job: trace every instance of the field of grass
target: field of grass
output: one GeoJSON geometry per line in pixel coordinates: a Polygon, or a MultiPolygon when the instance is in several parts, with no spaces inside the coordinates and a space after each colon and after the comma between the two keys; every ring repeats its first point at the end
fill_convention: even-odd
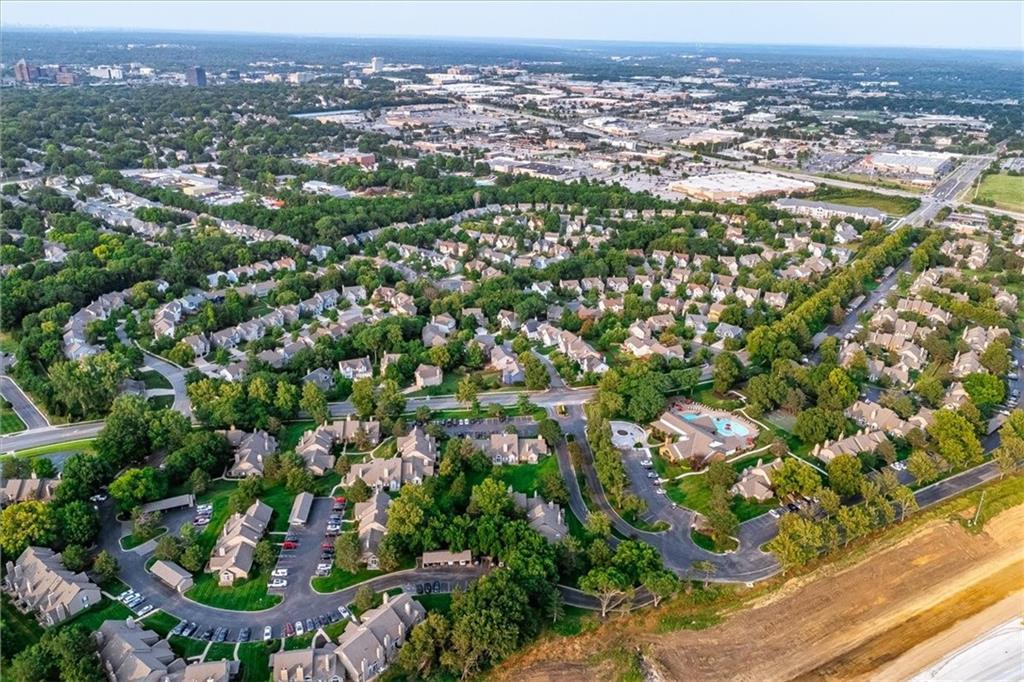
{"type": "Polygon", "coordinates": [[[698,546],[710,552],[721,553],[736,550],[737,544],[734,539],[729,538],[721,542],[717,542],[711,537],[695,530],[691,530],[691,537],[698,546]]]}
{"type": "Polygon", "coordinates": [[[104,598],[99,603],[80,613],[70,620],[65,621],[65,625],[72,623],[82,625],[88,630],[93,631],[98,630],[101,624],[108,620],[123,620],[134,615],[129,609],[119,602],[104,598]]]}
{"type": "Polygon", "coordinates": [[[133,533],[125,536],[120,539],[120,544],[123,550],[130,550],[150,540],[161,536],[169,530],[165,527],[159,527],[153,534],[138,536],[133,533]]]}
{"type": "MultiPolygon", "coordinates": [[[[705,475],[695,475],[685,477],[672,484],[666,485],[666,494],[673,502],[703,514],[709,513],[712,492],[705,475]]],[[[750,519],[765,513],[777,505],[773,500],[761,503],[734,495],[731,502],[731,509],[740,522],[750,519]]]]}
{"type": "Polygon", "coordinates": [[[287,531],[289,525],[288,521],[295,495],[286,490],[283,486],[276,486],[267,490],[260,498],[265,503],[274,509],[274,515],[271,522],[269,532],[282,532],[287,531]]]}
{"type": "Polygon", "coordinates": [[[985,175],[977,192],[976,199],[993,203],[995,207],[1015,211],[1024,211],[1024,176],[1011,176],[1006,173],[985,175]]]}
{"type": "Polygon", "coordinates": [[[13,658],[16,654],[39,641],[43,633],[43,629],[31,614],[24,614],[16,609],[6,593],[0,596],[0,639],[3,643],[2,656],[5,661],[13,658]]]}
{"type": "Polygon", "coordinates": [[[26,425],[12,410],[8,403],[5,400],[0,407],[0,434],[10,434],[22,431],[26,429],[26,425]]]}
{"type": "Polygon", "coordinates": [[[231,642],[211,643],[203,661],[233,660],[234,654],[235,643],[231,642]]]}
{"type": "Polygon", "coordinates": [[[165,612],[161,611],[147,617],[141,621],[141,625],[145,628],[154,631],[162,637],[166,637],[173,628],[181,621],[174,616],[165,612]]]}
{"type": "Polygon", "coordinates": [[[238,648],[238,653],[237,657],[241,664],[240,674],[242,682],[263,682],[270,679],[269,659],[271,654],[276,652],[280,647],[280,640],[274,640],[268,643],[260,642],[250,642],[241,644],[238,648]]]}
{"type": "Polygon", "coordinates": [[[207,642],[191,638],[182,637],[178,635],[171,635],[168,641],[173,651],[179,656],[186,660],[193,657],[200,656],[205,650],[207,642]]]}
{"type": "Polygon", "coordinates": [[[327,593],[334,592],[370,579],[383,574],[383,571],[375,570],[363,569],[355,573],[350,573],[339,569],[335,567],[329,576],[315,577],[312,580],[312,586],[314,590],[319,593],[327,593]]]}
{"type": "Polygon", "coordinates": [[[305,420],[301,421],[291,422],[284,425],[278,437],[279,447],[280,451],[284,452],[289,450],[293,450],[301,438],[303,433],[316,427],[316,423],[311,420],[305,420]]]}
{"type": "Polygon", "coordinates": [[[139,378],[144,384],[147,389],[171,389],[173,388],[169,380],[157,371],[144,371],[139,374],[139,378]]]}
{"type": "Polygon", "coordinates": [[[557,458],[553,455],[548,455],[535,464],[524,464],[496,467],[496,476],[513,488],[514,491],[530,495],[539,488],[541,476],[547,472],[558,472],[557,458]]]}
{"type": "Polygon", "coordinates": [[[848,189],[822,185],[811,195],[813,199],[850,206],[875,208],[890,215],[899,216],[905,215],[916,209],[921,204],[918,199],[899,196],[890,196],[864,190],[848,189]]]}
{"type": "Polygon", "coordinates": [[[256,611],[269,608],[282,601],[280,596],[267,594],[267,584],[269,577],[269,570],[263,570],[247,580],[236,582],[232,587],[220,587],[214,574],[204,573],[195,576],[193,586],[185,595],[191,599],[200,603],[219,608],[240,611],[256,611]]]}
{"type": "Polygon", "coordinates": [[[425,594],[423,595],[417,595],[412,598],[418,601],[428,612],[435,611],[446,615],[450,611],[452,602],[452,594],[425,594]]]}
{"type": "Polygon", "coordinates": [[[98,584],[102,591],[106,592],[112,595],[117,596],[129,590],[129,586],[116,577],[108,581],[98,582],[98,584]]]}
{"type": "Polygon", "coordinates": [[[174,400],[174,395],[160,395],[148,398],[147,402],[155,409],[163,409],[172,407],[174,400]]]}
{"type": "Polygon", "coordinates": [[[95,439],[90,438],[73,441],[69,441],[31,448],[15,452],[15,456],[22,457],[34,457],[57,452],[75,451],[76,452],[87,452],[91,451],[91,445],[95,439]]]}

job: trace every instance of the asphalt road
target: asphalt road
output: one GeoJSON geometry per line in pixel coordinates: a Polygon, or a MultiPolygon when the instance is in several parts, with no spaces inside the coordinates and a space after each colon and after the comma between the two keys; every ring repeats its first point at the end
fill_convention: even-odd
{"type": "Polygon", "coordinates": [[[94,437],[98,435],[104,425],[102,421],[83,422],[66,425],[48,426],[24,431],[0,437],[0,452],[14,451],[94,437]]]}
{"type": "Polygon", "coordinates": [[[11,404],[13,412],[18,416],[28,429],[35,429],[49,427],[49,422],[46,417],[32,402],[12,378],[6,376],[0,376],[0,395],[11,404]]]}
{"type": "MultiPolygon", "coordinates": [[[[477,396],[481,405],[499,404],[508,407],[513,406],[517,403],[519,395],[526,394],[532,403],[543,408],[553,408],[557,405],[583,405],[596,395],[596,388],[571,388],[563,387],[540,391],[500,391],[481,393],[477,396]]],[[[465,409],[467,405],[459,401],[453,396],[423,396],[406,398],[406,411],[415,411],[418,407],[425,406],[433,410],[465,409]]],[[[342,416],[353,415],[355,411],[351,401],[328,403],[331,416],[342,416]]]]}

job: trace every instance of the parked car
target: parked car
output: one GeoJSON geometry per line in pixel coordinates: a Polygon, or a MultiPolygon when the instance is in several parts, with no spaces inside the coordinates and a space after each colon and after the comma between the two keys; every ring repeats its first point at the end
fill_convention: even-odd
{"type": "Polygon", "coordinates": [[[210,640],[213,634],[213,628],[208,627],[200,634],[199,639],[206,641],[210,640]]]}
{"type": "Polygon", "coordinates": [[[284,628],[283,626],[284,635],[287,637],[293,636],[295,634],[295,630],[294,626],[290,623],[285,623],[284,628]]]}
{"type": "Polygon", "coordinates": [[[288,577],[288,568],[275,568],[271,573],[271,577],[288,577]]]}
{"type": "Polygon", "coordinates": [[[337,609],[342,618],[348,619],[352,619],[352,614],[349,609],[344,606],[338,606],[337,609]]]}
{"type": "Polygon", "coordinates": [[[251,635],[251,631],[249,627],[245,627],[240,630],[238,638],[238,642],[248,642],[251,635]]]}
{"type": "Polygon", "coordinates": [[[263,641],[269,641],[272,639],[273,631],[271,624],[264,627],[263,634],[263,641]]]}
{"type": "Polygon", "coordinates": [[[279,578],[273,578],[268,584],[268,588],[273,589],[281,589],[286,587],[289,581],[279,578]]]}
{"type": "Polygon", "coordinates": [[[306,631],[304,626],[301,620],[297,620],[294,625],[295,629],[295,636],[302,636],[306,631]]]}
{"type": "Polygon", "coordinates": [[[312,632],[316,629],[316,625],[315,621],[311,618],[307,618],[305,622],[307,632],[312,632]]]}
{"type": "Polygon", "coordinates": [[[180,621],[171,629],[170,634],[175,635],[181,635],[187,626],[187,621],[180,621]]]}
{"type": "Polygon", "coordinates": [[[153,610],[153,604],[145,604],[142,608],[137,611],[137,615],[141,617],[153,610]]]}
{"type": "Polygon", "coordinates": [[[282,548],[286,550],[292,550],[298,548],[298,543],[294,541],[287,540],[282,544],[282,548]]]}

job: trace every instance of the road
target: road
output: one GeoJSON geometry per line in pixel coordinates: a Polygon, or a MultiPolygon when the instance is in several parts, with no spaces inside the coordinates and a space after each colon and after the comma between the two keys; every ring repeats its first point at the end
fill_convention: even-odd
{"type": "Polygon", "coordinates": [[[103,428],[103,421],[81,422],[72,424],[42,427],[0,437],[0,452],[16,451],[60,443],[96,437],[103,428]]]}
{"type": "Polygon", "coordinates": [[[192,407],[187,392],[186,380],[187,370],[145,350],[126,335],[123,323],[117,326],[115,331],[119,340],[126,345],[135,345],[143,354],[143,367],[148,370],[154,371],[162,375],[171,385],[174,394],[173,409],[192,419],[192,407]]]}
{"type": "MultiPolygon", "coordinates": [[[[581,388],[562,387],[549,389],[545,391],[495,391],[478,394],[478,400],[482,406],[494,404],[510,407],[516,404],[520,395],[526,394],[532,403],[545,409],[552,408],[560,404],[571,405],[583,405],[596,395],[596,389],[591,387],[581,388]]],[[[406,398],[406,411],[413,412],[420,407],[427,407],[433,410],[443,410],[466,409],[467,405],[459,401],[453,396],[421,396],[406,398]]],[[[328,403],[330,415],[336,417],[352,415],[355,411],[351,401],[328,403]]]]}
{"type": "Polygon", "coordinates": [[[13,379],[5,375],[0,377],[0,393],[7,402],[11,404],[13,412],[18,416],[28,429],[46,428],[50,425],[48,419],[36,406],[22,390],[13,379]]]}

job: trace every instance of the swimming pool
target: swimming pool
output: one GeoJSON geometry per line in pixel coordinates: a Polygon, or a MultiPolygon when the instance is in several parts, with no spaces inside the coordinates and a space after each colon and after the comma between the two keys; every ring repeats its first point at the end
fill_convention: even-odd
{"type": "MultiPolygon", "coordinates": [[[[744,424],[734,419],[727,417],[711,416],[715,425],[717,434],[729,436],[728,435],[743,437],[749,435],[750,431],[744,424]]],[[[702,414],[694,412],[689,412],[682,415],[683,419],[687,421],[695,421],[702,414]]]]}

